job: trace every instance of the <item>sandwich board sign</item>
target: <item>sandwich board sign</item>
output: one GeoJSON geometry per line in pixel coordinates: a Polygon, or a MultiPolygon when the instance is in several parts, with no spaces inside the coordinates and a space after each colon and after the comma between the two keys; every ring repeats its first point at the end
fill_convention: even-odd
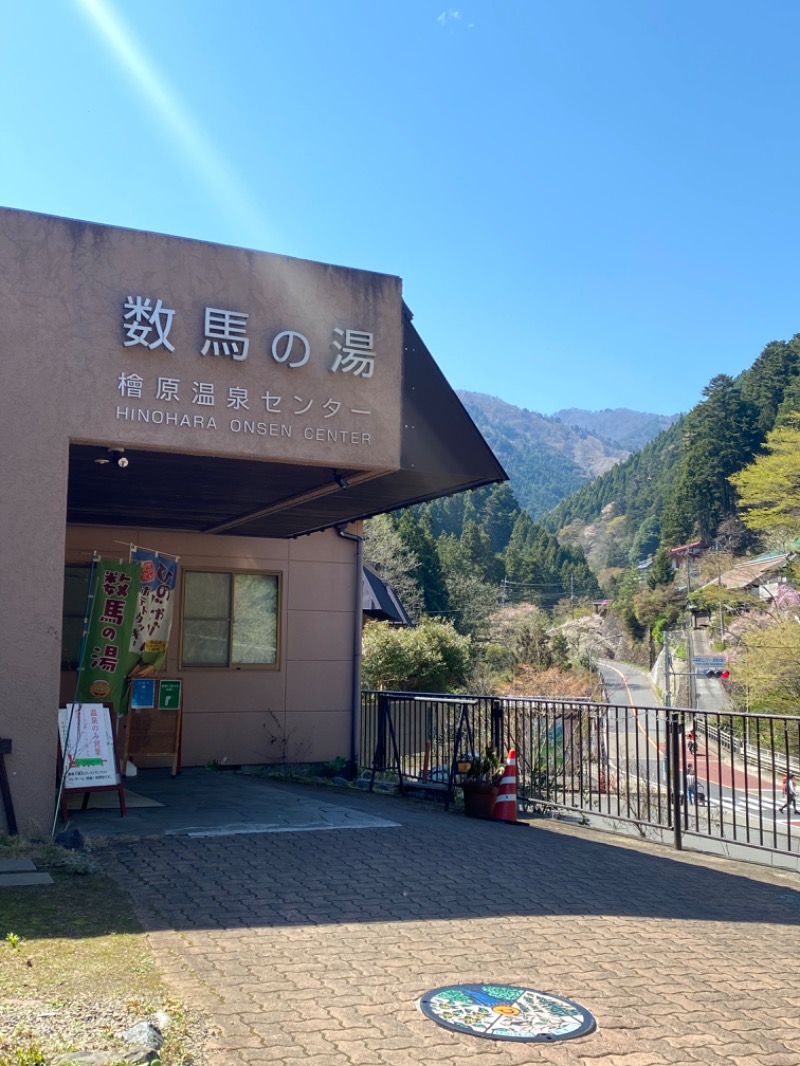
{"type": "Polygon", "coordinates": [[[65,788],[71,790],[89,790],[119,786],[120,781],[116,759],[110,709],[102,703],[76,703],[59,708],[58,721],[61,749],[66,765],[65,788]]]}

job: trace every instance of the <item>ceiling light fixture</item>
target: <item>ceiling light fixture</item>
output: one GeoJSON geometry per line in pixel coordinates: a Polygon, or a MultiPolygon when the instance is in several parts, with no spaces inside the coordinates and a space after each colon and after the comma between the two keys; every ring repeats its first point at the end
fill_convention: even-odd
{"type": "Polygon", "coordinates": [[[108,450],[109,460],[116,462],[117,466],[124,469],[129,465],[129,460],[124,454],[124,448],[110,448],[108,450]]]}

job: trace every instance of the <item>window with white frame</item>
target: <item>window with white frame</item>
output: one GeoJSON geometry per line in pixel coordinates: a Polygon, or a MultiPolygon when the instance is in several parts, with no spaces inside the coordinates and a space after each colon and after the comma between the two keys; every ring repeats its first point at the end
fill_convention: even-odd
{"type": "Polygon", "coordinates": [[[184,570],[183,578],[182,666],[187,667],[197,666],[224,667],[251,665],[273,667],[278,665],[279,576],[275,574],[184,570]]]}

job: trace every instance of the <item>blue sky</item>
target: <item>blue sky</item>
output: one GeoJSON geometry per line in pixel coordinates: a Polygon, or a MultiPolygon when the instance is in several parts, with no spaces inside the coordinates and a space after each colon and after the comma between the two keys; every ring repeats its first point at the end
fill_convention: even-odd
{"type": "Polygon", "coordinates": [[[0,0],[0,92],[3,98],[1,203],[6,206],[236,245],[399,275],[416,325],[451,384],[547,414],[571,405],[593,410],[621,406],[665,414],[692,408],[713,375],[747,368],[767,343],[800,332],[800,77],[797,66],[800,3],[786,0],[473,0],[451,7],[423,0],[0,0]]]}

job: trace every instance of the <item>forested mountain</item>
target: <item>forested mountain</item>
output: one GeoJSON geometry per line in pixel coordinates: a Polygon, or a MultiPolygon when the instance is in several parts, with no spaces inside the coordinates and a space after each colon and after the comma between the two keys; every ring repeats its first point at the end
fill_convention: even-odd
{"type": "Polygon", "coordinates": [[[601,411],[589,411],[573,408],[568,408],[557,412],[551,417],[569,426],[577,427],[601,439],[606,440],[630,452],[637,451],[679,419],[678,414],[668,416],[634,411],[626,408],[605,409],[601,411]]]}
{"type": "MultiPolygon", "coordinates": [[[[624,572],[652,554],[666,574],[673,574],[664,550],[693,539],[719,539],[720,547],[740,551],[750,535],[737,514],[737,490],[729,478],[756,458],[773,426],[800,410],[800,337],[769,344],[748,370],[735,379],[719,374],[707,385],[702,402],[632,454],[582,429],[576,429],[480,394],[460,393],[463,402],[511,475],[510,482],[434,501],[371,520],[366,526],[365,557],[383,578],[395,585],[412,616],[434,615],[451,619],[461,633],[479,635],[493,610],[507,603],[528,603],[548,610],[561,602],[584,604],[615,588],[624,572]],[[550,499],[563,495],[565,484],[590,478],[593,467],[602,473],[551,509],[537,525],[532,516],[550,499]]],[[[640,431],[653,416],[633,417],[626,426],[626,436],[640,431]]],[[[659,569],[655,565],[648,578],[655,580],[659,569]]]]}
{"type": "MultiPolygon", "coordinates": [[[[579,543],[560,543],[555,534],[534,521],[575,489],[605,471],[611,471],[630,454],[625,448],[578,425],[581,419],[590,422],[596,415],[575,409],[568,412],[575,425],[524,410],[487,395],[459,391],[459,397],[509,474],[510,482],[437,500],[368,522],[365,554],[371,566],[397,589],[406,608],[415,618],[427,614],[451,618],[462,632],[476,632],[491,611],[501,605],[524,602],[551,609],[562,600],[592,600],[602,592],[579,543]]],[[[663,416],[626,411],[597,413],[596,424],[607,433],[612,423],[622,426],[627,437],[639,439],[659,430],[663,416]]]]}
{"type": "Polygon", "coordinates": [[[389,628],[370,629],[364,643],[372,685],[421,689],[450,684],[448,691],[563,693],[583,690],[581,634],[601,637],[620,654],[645,663],[685,614],[688,594],[696,611],[717,611],[721,628],[748,708],[796,710],[800,681],[797,612],[800,594],[787,584],[787,596],[764,612],[738,613],[762,603],[742,587],[736,594],[721,582],[721,561],[774,542],[794,542],[800,528],[800,333],[787,342],[773,341],[737,379],[720,373],[710,381],[699,404],[629,456],[617,443],[601,439],[610,417],[626,442],[660,422],[658,416],[566,410],[560,414],[592,428],[572,428],[482,395],[462,393],[460,397],[511,475],[512,480],[369,519],[364,528],[364,560],[395,588],[417,626],[400,637],[389,628]],[[715,543],[720,550],[706,554],[679,582],[668,549],[693,540],[715,543]],[[606,469],[535,522],[530,514],[562,491],[566,481],[590,477],[592,464],[606,469]],[[594,610],[600,597],[608,601],[602,613],[594,610]]]}
{"type": "MultiPolygon", "coordinates": [[[[611,468],[630,454],[631,450],[580,427],[508,404],[496,398],[478,393],[458,391],[459,397],[477,426],[508,473],[515,497],[532,518],[537,519],[573,491],[611,468]]],[[[658,417],[647,415],[646,420],[658,417]]],[[[659,427],[653,426],[654,435],[659,427]]]]}
{"type": "Polygon", "coordinates": [[[789,341],[770,342],[749,369],[735,379],[723,374],[715,376],[703,392],[704,399],[685,416],[642,449],[556,506],[544,519],[544,525],[564,543],[583,547],[595,573],[635,564],[660,546],[670,548],[693,539],[723,538],[731,545],[743,533],[738,518],[736,493],[728,478],[751,462],[760,451],[768,432],[781,420],[800,410],[800,333],[789,341]]]}
{"type": "Polygon", "coordinates": [[[580,548],[560,544],[557,537],[534,523],[527,512],[519,507],[508,482],[410,507],[391,515],[380,515],[365,524],[365,559],[380,576],[394,586],[408,612],[416,618],[426,614],[450,618],[460,632],[477,634],[490,614],[503,604],[524,602],[550,609],[563,599],[592,600],[600,595],[600,588],[580,548]]]}

